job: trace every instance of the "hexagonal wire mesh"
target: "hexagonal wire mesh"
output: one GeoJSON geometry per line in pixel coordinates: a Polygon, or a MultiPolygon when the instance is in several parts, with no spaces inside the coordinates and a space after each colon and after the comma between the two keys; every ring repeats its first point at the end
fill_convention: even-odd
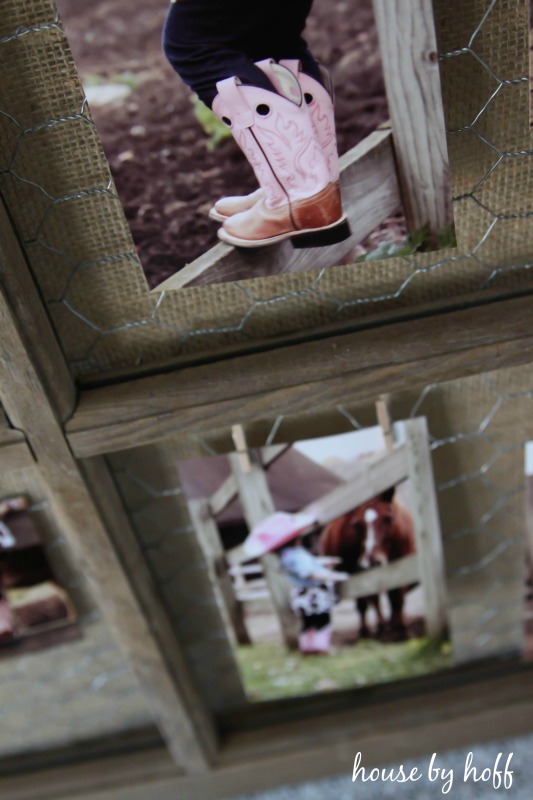
{"type": "MultiPolygon", "coordinates": [[[[436,4],[460,249],[437,255],[395,259],[377,271],[367,265],[232,285],[150,298],[52,2],[44,0],[9,1],[4,5],[0,44],[5,61],[4,88],[0,93],[1,187],[73,371],[79,374],[129,366],[194,350],[221,349],[228,343],[311,327],[316,324],[491,287],[506,288],[528,283],[531,263],[531,142],[526,123],[527,101],[525,2],[478,0],[463,4],[460,19],[452,18],[444,0],[436,4]]],[[[428,415],[445,538],[454,646],[459,659],[515,649],[522,635],[518,613],[524,523],[517,502],[523,490],[522,450],[533,394],[532,371],[521,369],[426,388],[421,394],[405,393],[392,399],[395,418],[428,415]]],[[[146,723],[148,718],[136,684],[111,641],[103,622],[88,626],[82,643],[0,665],[1,691],[14,700],[2,707],[3,752],[39,748],[146,723]],[[35,709],[42,710],[46,724],[35,726],[35,709]],[[31,693],[19,688],[34,680],[31,693]]],[[[183,496],[170,466],[181,450],[169,448],[166,465],[154,486],[136,450],[111,458],[126,505],[171,610],[178,633],[187,646],[190,661],[213,707],[228,687],[213,681],[213,663],[228,671],[231,658],[221,631],[209,626],[210,593],[201,591],[205,566],[194,545],[190,524],[180,508],[172,506],[172,523],[162,506],[183,496]],[[145,492],[150,515],[132,501],[128,486],[145,492]]],[[[282,441],[310,422],[286,419],[269,423],[262,442],[282,441]]],[[[368,423],[369,409],[339,409],[348,428],[368,423]]],[[[220,434],[198,440],[197,452],[209,451],[228,437],[220,434]]],[[[331,429],[338,430],[338,414],[331,416],[331,429]]]]}
{"type": "Polygon", "coordinates": [[[471,0],[454,13],[444,0],[434,2],[446,113],[459,248],[435,254],[419,255],[346,267],[163,294],[158,297],[149,294],[52,0],[8,1],[0,41],[5,59],[5,86],[15,90],[0,96],[0,123],[3,141],[0,184],[74,373],[102,372],[117,367],[129,367],[193,351],[223,349],[228,343],[247,341],[412,304],[493,288],[503,291],[531,283],[531,253],[533,246],[531,193],[532,159],[528,114],[526,0],[471,0]]]}
{"type": "MultiPolygon", "coordinates": [[[[533,435],[533,369],[515,368],[399,393],[391,397],[392,417],[398,420],[423,416],[427,418],[442,528],[448,590],[451,637],[456,663],[519,652],[523,644],[523,610],[525,561],[524,442],[533,435]]],[[[227,682],[231,655],[220,621],[216,626],[209,614],[216,604],[207,580],[206,565],[198,549],[176,467],[176,461],[233,449],[228,430],[130,450],[109,457],[121,494],[148,561],[156,577],[191,665],[213,710],[220,711],[234,703],[227,682]]],[[[352,408],[340,406],[334,411],[262,421],[247,428],[248,443],[258,446],[300,440],[377,424],[373,405],[352,408]]]]}

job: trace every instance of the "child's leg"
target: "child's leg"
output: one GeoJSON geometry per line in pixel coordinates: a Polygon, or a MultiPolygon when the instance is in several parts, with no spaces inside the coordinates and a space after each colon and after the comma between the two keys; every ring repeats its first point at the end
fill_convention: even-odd
{"type": "Polygon", "coordinates": [[[277,65],[275,60],[304,61],[307,71],[316,73],[317,79],[305,76],[324,92],[320,72],[301,35],[313,0],[270,0],[252,9],[248,0],[179,0],[171,5],[164,32],[164,48],[169,61],[182,78],[229,128],[254,170],[262,193],[244,199],[245,211],[232,201],[229,215],[214,207],[211,214],[225,223],[217,235],[227,243],[244,247],[260,247],[290,238],[295,246],[311,247],[337,243],[351,234],[342,207],[338,181],[329,164],[329,157],[306,104],[313,100],[314,92],[305,92],[291,68],[277,65]],[[289,128],[298,135],[280,136],[278,130],[289,128]],[[270,64],[264,71],[257,64],[270,64]]]}
{"type": "Polygon", "coordinates": [[[211,106],[216,93],[216,83],[226,78],[236,76],[245,84],[274,91],[272,83],[254,62],[267,58],[301,59],[306,72],[321,80],[318,67],[301,36],[313,0],[272,0],[259,6],[252,7],[248,0],[179,0],[170,6],[163,34],[163,47],[168,60],[185,83],[190,86],[207,105],[211,106]]]}

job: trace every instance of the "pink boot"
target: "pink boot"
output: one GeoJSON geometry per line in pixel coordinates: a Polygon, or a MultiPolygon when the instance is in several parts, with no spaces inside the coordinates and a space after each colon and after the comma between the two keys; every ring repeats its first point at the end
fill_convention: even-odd
{"type": "MultiPolygon", "coordinates": [[[[338,156],[335,127],[333,99],[333,89],[328,71],[324,68],[321,69],[324,82],[324,86],[310,76],[301,72],[299,60],[281,60],[280,65],[290,70],[297,79],[304,94],[304,99],[309,111],[315,132],[326,159],[331,181],[338,184],[339,176],[338,156]]],[[[263,195],[262,188],[246,196],[233,196],[222,198],[216,202],[209,212],[209,216],[213,219],[223,222],[229,217],[253,207],[263,195]]],[[[271,58],[256,63],[279,90],[281,90],[276,73],[271,67],[275,63],[271,58]]]]}
{"type": "Polygon", "coordinates": [[[276,76],[276,84],[284,94],[279,94],[256,87],[243,85],[234,77],[217,83],[218,94],[213,104],[213,110],[228,126],[253,168],[263,193],[253,207],[227,218],[218,236],[227,243],[243,247],[260,247],[290,238],[296,247],[322,246],[341,241],[351,234],[342,208],[338,183],[332,182],[328,163],[319,141],[299,83],[292,71],[271,61],[270,69],[276,76]]]}
{"type": "Polygon", "coordinates": [[[308,629],[299,633],[298,640],[299,648],[302,654],[310,654],[314,653],[314,638],[313,634],[315,633],[314,629],[308,629]]]}
{"type": "Polygon", "coordinates": [[[332,625],[327,625],[317,630],[313,629],[313,651],[317,654],[329,654],[331,645],[332,625]]]}
{"type": "Polygon", "coordinates": [[[331,182],[338,183],[339,179],[339,161],[337,145],[334,114],[333,87],[329,73],[325,68],[320,67],[324,85],[305,73],[301,71],[300,61],[294,60],[281,60],[280,64],[287,67],[293,73],[300,83],[316,134],[327,162],[331,182]]]}

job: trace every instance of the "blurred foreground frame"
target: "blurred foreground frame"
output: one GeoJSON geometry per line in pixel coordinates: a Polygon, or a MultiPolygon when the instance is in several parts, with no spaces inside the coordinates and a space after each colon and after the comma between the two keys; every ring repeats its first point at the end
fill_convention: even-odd
{"type": "MultiPolygon", "coordinates": [[[[458,247],[323,270],[317,249],[313,269],[270,276],[267,254],[249,254],[255,279],[154,294],[149,290],[53,0],[9,1],[3,4],[0,37],[4,72],[0,95],[0,130],[1,136],[0,189],[74,377],[101,376],[117,369],[134,372],[141,366],[151,369],[162,362],[179,363],[183,357],[223,355],[231,346],[252,350],[267,339],[311,334],[330,324],[364,325],[382,313],[388,318],[427,303],[438,309],[466,296],[501,297],[532,286],[529,173],[532,158],[528,120],[528,41],[526,0],[471,0],[456,11],[442,0],[435,0],[435,21],[440,62],[431,69],[440,69],[458,247]]],[[[373,133],[389,151],[390,130],[373,133]]],[[[379,193],[388,189],[378,177],[379,193]]]]}
{"type": "Polygon", "coordinates": [[[533,708],[531,666],[520,661],[521,541],[525,545],[523,443],[533,438],[531,212],[527,180],[515,180],[517,167],[530,179],[531,152],[522,56],[527,53],[526,3],[474,0],[454,10],[444,3],[437,17],[450,64],[470,64],[475,89],[445,103],[448,125],[467,143],[450,154],[465,165],[462,195],[454,214],[473,248],[436,264],[417,262],[415,272],[426,288],[410,302],[403,293],[363,314],[334,323],[323,306],[314,317],[306,309],[317,297],[303,285],[278,284],[273,295],[263,283],[256,291],[270,301],[259,307],[268,320],[257,336],[242,337],[224,319],[223,295],[191,289],[191,310],[178,305],[160,325],[168,294],[152,305],[102,159],[52,3],[6,2],[0,39],[6,57],[0,117],[7,154],[0,181],[5,204],[0,207],[0,398],[0,463],[3,481],[11,470],[35,476],[71,560],[83,568],[88,598],[98,597],[103,616],[134,675],[157,725],[116,738],[4,758],[0,788],[13,800],[69,797],[167,800],[218,797],[349,771],[358,749],[369,765],[403,759],[425,753],[530,731],[533,708]],[[242,424],[252,447],[281,441],[290,422],[290,440],[339,429],[339,413],[347,426],[375,422],[374,400],[383,393],[391,394],[393,420],[425,415],[430,421],[442,530],[455,575],[447,588],[460,591],[462,603],[451,609],[455,654],[465,653],[465,663],[446,673],[382,687],[232,712],[225,699],[238,706],[239,686],[206,563],[181,504],[185,502],[175,476],[175,458],[231,448],[229,425],[242,424]],[[186,326],[209,298],[205,320],[217,328],[208,347],[183,352],[176,343],[176,329],[195,342],[203,338],[186,326]],[[275,310],[295,293],[300,313],[298,330],[275,310]],[[80,160],[72,173],[64,147],[51,147],[54,136],[65,136],[80,160]],[[514,74],[503,77],[493,63],[507,64],[512,52],[514,74]],[[470,662],[467,649],[476,642],[483,659],[470,662]],[[468,275],[453,272],[458,260],[468,262],[468,275]],[[524,54],[512,36],[524,28],[524,54]],[[496,569],[497,591],[483,577],[496,569]],[[474,542],[471,562],[466,560],[466,541],[474,542]],[[470,159],[472,145],[485,155],[470,159]],[[90,159],[81,157],[90,140],[90,159]]]}

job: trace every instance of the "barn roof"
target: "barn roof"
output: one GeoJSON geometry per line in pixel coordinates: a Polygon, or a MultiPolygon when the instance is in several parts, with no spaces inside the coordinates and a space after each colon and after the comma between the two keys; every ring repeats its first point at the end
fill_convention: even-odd
{"type": "MultiPolygon", "coordinates": [[[[290,446],[284,453],[266,468],[268,482],[276,510],[297,511],[342,483],[340,478],[290,446]]],[[[184,490],[189,499],[211,496],[230,475],[230,468],[227,456],[222,455],[177,462],[178,469],[184,490]]],[[[239,502],[236,498],[217,518],[218,523],[227,526],[244,522],[244,516],[239,502]]]]}

